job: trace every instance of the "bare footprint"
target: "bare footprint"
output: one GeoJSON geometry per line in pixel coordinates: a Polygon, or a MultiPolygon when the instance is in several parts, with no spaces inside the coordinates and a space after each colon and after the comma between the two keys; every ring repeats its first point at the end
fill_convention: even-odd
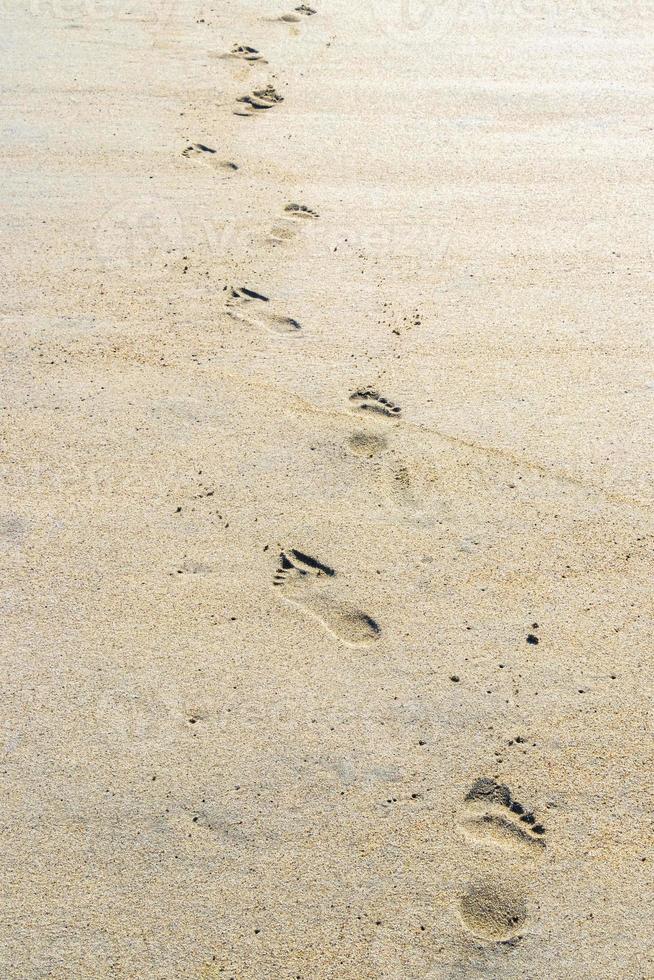
{"type": "Polygon", "coordinates": [[[357,411],[363,411],[376,413],[389,418],[395,417],[396,419],[401,413],[401,408],[397,405],[385,397],[381,395],[374,389],[367,388],[355,391],[350,397],[350,400],[357,411]]]}
{"type": "Polygon", "coordinates": [[[283,598],[305,610],[321,623],[325,629],[345,644],[352,647],[368,646],[379,638],[381,629],[377,622],[368,615],[350,603],[339,599],[331,594],[330,584],[336,573],[333,569],[314,558],[295,549],[288,549],[281,553],[279,566],[273,578],[273,585],[280,590],[283,598]]]}
{"type": "Polygon", "coordinates": [[[521,892],[516,886],[506,883],[481,881],[469,887],[459,902],[459,915],[464,926],[476,937],[496,942],[503,942],[519,936],[523,929],[527,918],[526,902],[521,892]]]}
{"type": "MultiPolygon", "coordinates": [[[[545,829],[523,805],[514,800],[509,787],[491,778],[481,777],[474,782],[464,799],[463,815],[460,819],[460,828],[475,844],[512,851],[516,858],[539,857],[545,850],[545,829]]],[[[459,901],[459,914],[464,927],[476,937],[495,942],[505,942],[517,938],[523,930],[527,919],[526,905],[522,888],[505,880],[503,866],[497,876],[491,875],[471,885],[459,901]]]]}
{"type": "MultiPolygon", "coordinates": [[[[423,519],[424,502],[430,495],[430,484],[435,478],[418,462],[411,462],[391,448],[385,455],[383,460],[375,464],[373,472],[382,493],[392,505],[412,520],[423,519]]],[[[401,408],[373,388],[361,388],[350,395],[350,401],[357,414],[365,412],[368,417],[374,415],[388,419],[401,417],[401,408]]],[[[389,449],[388,440],[371,427],[367,430],[355,432],[347,440],[347,448],[355,455],[372,459],[389,449]]]]}
{"type": "Polygon", "coordinates": [[[459,824],[463,832],[474,841],[483,845],[495,845],[504,849],[516,851],[533,858],[541,856],[545,848],[545,829],[537,820],[533,813],[526,810],[524,806],[514,800],[508,787],[484,776],[475,782],[465,798],[463,814],[459,824]]]}
{"type": "Polygon", "coordinates": [[[301,4],[288,13],[284,14],[279,17],[279,20],[289,23],[296,23],[302,20],[303,17],[309,17],[315,15],[318,11],[307,5],[301,4]]]}
{"type": "Polygon", "coordinates": [[[285,205],[284,211],[291,219],[314,219],[319,217],[318,213],[304,205],[293,203],[285,205]]]}
{"type": "Polygon", "coordinates": [[[270,333],[280,335],[299,335],[302,331],[301,324],[294,318],[275,312],[270,300],[266,295],[244,286],[230,288],[226,306],[228,314],[234,318],[253,326],[264,329],[270,333]]]}
{"type": "Polygon", "coordinates": [[[269,241],[278,244],[289,241],[296,237],[302,224],[308,220],[314,220],[319,217],[318,213],[304,205],[291,203],[285,206],[283,215],[273,227],[269,236],[269,241]]]}
{"type": "Polygon", "coordinates": [[[268,85],[266,88],[255,90],[251,93],[241,97],[236,100],[236,104],[232,113],[243,116],[250,116],[255,114],[256,112],[266,110],[283,101],[283,97],[277,93],[272,85],[268,85]]]}
{"type": "Polygon", "coordinates": [[[182,151],[182,155],[187,158],[201,161],[226,172],[234,172],[238,170],[238,165],[230,161],[220,159],[217,155],[217,151],[203,144],[198,143],[189,145],[182,151]]]}
{"type": "Polygon", "coordinates": [[[266,60],[257,49],[251,46],[242,44],[235,44],[230,51],[219,56],[224,59],[235,59],[251,63],[258,62],[262,64],[268,64],[266,60]]]}

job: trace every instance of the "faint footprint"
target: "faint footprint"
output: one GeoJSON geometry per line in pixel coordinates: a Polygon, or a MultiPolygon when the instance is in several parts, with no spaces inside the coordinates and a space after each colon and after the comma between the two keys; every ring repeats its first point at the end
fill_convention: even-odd
{"type": "Polygon", "coordinates": [[[296,23],[302,20],[302,17],[309,17],[314,15],[318,12],[308,5],[302,4],[294,8],[294,10],[279,17],[279,20],[289,23],[296,23]]]}
{"type": "MultiPolygon", "coordinates": [[[[428,494],[428,481],[418,466],[412,465],[394,450],[390,450],[380,463],[375,465],[374,472],[382,492],[395,507],[416,518],[422,510],[422,502],[428,494]]],[[[401,414],[401,408],[373,388],[364,388],[356,391],[349,397],[357,413],[375,414],[387,418],[398,418],[401,414]]],[[[348,449],[355,455],[370,458],[377,456],[389,448],[386,438],[370,430],[353,433],[347,440],[348,449]]]]}
{"type": "Polygon", "coordinates": [[[217,151],[203,144],[197,143],[188,145],[182,152],[183,156],[189,159],[199,160],[219,169],[229,172],[234,172],[238,170],[238,165],[230,161],[223,160],[217,157],[217,151]]]}
{"type": "Polygon", "coordinates": [[[367,388],[355,391],[350,397],[350,399],[357,411],[373,412],[388,417],[398,417],[401,413],[401,408],[397,405],[385,397],[380,395],[376,390],[367,388]]]}
{"type": "Polygon", "coordinates": [[[288,549],[280,554],[280,564],[273,577],[273,585],[281,591],[282,597],[308,612],[344,644],[353,647],[366,646],[378,639],[381,629],[377,622],[368,615],[350,603],[333,596],[330,581],[337,575],[334,570],[311,556],[294,549],[288,549]]]}
{"type": "Polygon", "coordinates": [[[355,455],[368,458],[372,458],[381,454],[389,447],[387,441],[383,436],[377,434],[361,430],[351,434],[347,441],[348,448],[355,455]]]}
{"type": "Polygon", "coordinates": [[[419,510],[419,503],[415,493],[415,480],[411,468],[405,460],[398,459],[385,470],[383,485],[383,489],[393,504],[401,509],[414,512],[419,510]]]}
{"type": "Polygon", "coordinates": [[[234,318],[253,326],[263,328],[273,334],[293,335],[302,333],[301,324],[294,318],[279,314],[269,307],[270,299],[263,294],[241,285],[241,287],[231,287],[226,305],[228,314],[234,318]]]}
{"type": "Polygon", "coordinates": [[[517,886],[507,883],[498,883],[481,881],[471,886],[461,898],[459,904],[459,914],[463,924],[474,936],[497,942],[504,942],[519,936],[526,922],[527,914],[525,899],[517,886]]]}
{"type": "Polygon", "coordinates": [[[18,546],[22,545],[27,532],[28,525],[21,517],[13,515],[0,516],[0,542],[14,546],[18,546]]]}
{"type": "Polygon", "coordinates": [[[480,778],[475,782],[465,798],[463,815],[460,821],[460,827],[468,837],[484,845],[493,845],[520,852],[530,857],[539,857],[545,849],[545,829],[523,805],[513,800],[509,788],[488,778],[480,778]]]}
{"type": "Polygon", "coordinates": [[[257,90],[236,100],[236,104],[232,113],[243,116],[249,116],[253,115],[258,111],[266,110],[283,101],[283,97],[277,93],[272,85],[268,85],[266,88],[257,90]]]}
{"type": "Polygon", "coordinates": [[[354,455],[375,461],[373,473],[382,491],[395,506],[403,510],[417,511],[418,505],[414,492],[414,484],[408,464],[389,449],[388,441],[380,434],[368,431],[356,431],[349,436],[346,443],[348,449],[354,455]],[[378,462],[376,458],[385,453],[383,460],[378,462]]]}
{"type": "Polygon", "coordinates": [[[291,240],[296,237],[303,223],[308,220],[314,220],[319,217],[318,213],[314,211],[306,206],[292,203],[285,206],[283,215],[272,228],[269,237],[269,241],[278,244],[291,240]]]}

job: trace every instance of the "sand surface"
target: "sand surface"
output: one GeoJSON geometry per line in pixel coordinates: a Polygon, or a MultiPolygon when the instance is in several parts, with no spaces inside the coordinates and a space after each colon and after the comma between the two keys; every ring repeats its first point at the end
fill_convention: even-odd
{"type": "Polygon", "coordinates": [[[0,0],[2,369],[1,508],[3,658],[1,979],[249,980],[652,979],[652,542],[654,9],[643,2],[317,0],[315,15],[269,0],[0,0]]]}

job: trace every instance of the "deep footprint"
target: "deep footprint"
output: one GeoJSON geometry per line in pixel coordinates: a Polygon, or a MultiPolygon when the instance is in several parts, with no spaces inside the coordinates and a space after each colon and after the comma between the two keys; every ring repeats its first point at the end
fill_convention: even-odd
{"type": "Polygon", "coordinates": [[[305,610],[321,623],[324,628],[346,645],[353,647],[367,646],[377,640],[382,630],[374,619],[353,605],[332,596],[329,583],[336,575],[335,569],[294,548],[281,552],[279,565],[273,578],[273,585],[280,590],[283,598],[305,610]]]}
{"type": "Polygon", "coordinates": [[[241,97],[236,100],[236,105],[232,112],[235,114],[245,116],[250,116],[259,111],[266,110],[283,101],[283,97],[277,93],[272,85],[269,85],[264,89],[255,90],[251,93],[241,97]]]}
{"type": "Polygon", "coordinates": [[[271,303],[270,298],[263,294],[245,286],[231,288],[226,306],[229,315],[249,325],[264,329],[269,333],[281,335],[299,335],[302,331],[301,324],[292,317],[277,313],[267,305],[271,303]]]}
{"type": "Polygon", "coordinates": [[[519,850],[533,857],[541,854],[545,848],[545,828],[537,820],[533,813],[513,799],[509,787],[483,776],[475,782],[466,796],[464,803],[464,812],[460,822],[461,829],[471,838],[482,844],[493,844],[506,849],[519,850]]]}
{"type": "Polygon", "coordinates": [[[397,405],[373,389],[361,389],[356,391],[350,396],[350,400],[355,406],[357,410],[377,413],[387,417],[398,417],[401,413],[401,408],[397,405]]]}
{"type": "Polygon", "coordinates": [[[523,930],[527,917],[526,904],[521,892],[507,884],[487,883],[483,882],[472,886],[461,898],[459,904],[459,913],[463,925],[476,937],[496,942],[502,942],[518,937],[523,930]]]}

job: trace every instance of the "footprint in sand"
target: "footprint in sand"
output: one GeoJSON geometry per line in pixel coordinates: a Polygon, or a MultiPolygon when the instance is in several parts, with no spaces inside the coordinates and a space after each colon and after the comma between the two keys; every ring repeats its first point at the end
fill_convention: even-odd
{"type": "Polygon", "coordinates": [[[289,218],[302,220],[305,219],[317,218],[319,217],[318,213],[303,205],[291,203],[285,206],[285,212],[289,218]]]}
{"type": "Polygon", "coordinates": [[[401,408],[374,389],[367,388],[356,391],[350,395],[350,401],[358,412],[370,412],[389,417],[399,417],[401,413],[401,408]]]}
{"type": "Polygon", "coordinates": [[[235,44],[230,51],[219,56],[223,59],[235,59],[249,63],[259,62],[261,64],[268,64],[266,60],[257,49],[251,46],[242,44],[235,44]]]}
{"type": "Polygon", "coordinates": [[[231,288],[227,299],[226,308],[229,315],[236,319],[276,335],[299,335],[302,331],[301,324],[294,318],[275,312],[274,306],[268,296],[244,286],[231,288]]]}
{"type": "Polygon", "coordinates": [[[285,206],[283,215],[272,228],[269,237],[269,241],[275,244],[281,244],[295,238],[303,226],[319,217],[318,213],[304,205],[290,203],[285,206]]]}
{"type": "MultiPolygon", "coordinates": [[[[508,787],[489,778],[477,779],[466,796],[459,821],[460,830],[476,845],[507,851],[517,859],[538,859],[545,852],[545,829],[535,816],[521,804],[514,800],[508,787]]],[[[527,920],[526,902],[520,885],[506,879],[501,865],[499,871],[471,884],[459,900],[459,914],[464,927],[476,937],[495,942],[504,942],[520,937],[527,920]]]]}
{"type": "Polygon", "coordinates": [[[352,647],[366,646],[378,639],[382,630],[375,620],[352,604],[335,596],[334,580],[336,573],[333,569],[314,558],[295,549],[288,549],[280,554],[280,562],[273,579],[273,584],[280,592],[283,598],[303,609],[320,622],[325,629],[345,644],[352,647]]]}
{"type": "MultiPolygon", "coordinates": [[[[354,432],[347,440],[348,448],[353,454],[371,459],[386,452],[385,458],[376,468],[381,489],[392,504],[401,510],[414,516],[421,510],[420,500],[426,493],[426,481],[415,467],[394,450],[387,452],[389,448],[387,439],[382,434],[367,430],[354,432]]],[[[371,387],[356,390],[349,398],[355,413],[378,417],[381,421],[401,418],[401,407],[371,387]]]]}
{"type": "Polygon", "coordinates": [[[238,170],[238,165],[230,161],[220,159],[217,155],[217,151],[201,143],[189,144],[182,152],[183,156],[188,159],[197,160],[201,162],[209,164],[217,169],[225,171],[225,173],[234,172],[238,170]]]}
{"type": "Polygon", "coordinates": [[[545,849],[545,829],[532,812],[513,799],[508,787],[487,778],[480,778],[473,785],[465,799],[463,811],[459,826],[467,836],[484,845],[493,845],[518,852],[530,858],[539,858],[545,849]]]}
{"type": "Polygon", "coordinates": [[[266,110],[283,101],[283,97],[277,93],[272,85],[268,85],[266,88],[255,90],[251,93],[238,98],[235,106],[233,110],[234,114],[242,116],[251,116],[260,111],[266,110]]]}
{"type": "Polygon", "coordinates": [[[301,21],[305,17],[309,17],[315,15],[318,11],[307,5],[303,4],[294,8],[293,11],[283,14],[278,19],[281,21],[288,23],[296,23],[301,21]]]}
{"type": "Polygon", "coordinates": [[[375,461],[375,472],[382,491],[395,506],[402,510],[414,512],[420,509],[415,493],[415,479],[407,462],[397,455],[389,446],[387,439],[382,435],[360,429],[349,436],[346,444],[348,449],[353,455],[375,461]],[[384,459],[378,462],[376,458],[384,454],[384,459]]]}
{"type": "Polygon", "coordinates": [[[383,482],[383,489],[387,496],[394,505],[400,509],[415,514],[420,509],[419,499],[416,495],[416,478],[412,468],[407,461],[396,456],[385,473],[385,478],[383,482]]]}

